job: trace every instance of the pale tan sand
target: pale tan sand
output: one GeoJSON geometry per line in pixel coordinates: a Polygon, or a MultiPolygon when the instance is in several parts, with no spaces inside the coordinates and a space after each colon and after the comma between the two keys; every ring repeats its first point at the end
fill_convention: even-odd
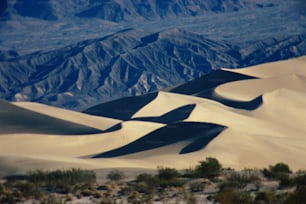
{"type": "Polygon", "coordinates": [[[100,117],[85,114],[78,112],[73,111],[54,107],[42,104],[29,102],[15,102],[13,104],[26,109],[43,114],[56,118],[58,118],[75,123],[81,123],[84,125],[98,129],[104,130],[120,122],[120,120],[110,118],[100,117]]]}
{"type": "MultiPolygon", "coordinates": [[[[240,101],[249,101],[267,92],[270,92],[277,89],[281,88],[285,88],[293,90],[302,91],[306,91],[306,76],[293,74],[291,75],[278,77],[258,79],[245,80],[227,83],[219,86],[215,89],[216,93],[221,96],[227,98],[240,101]]],[[[306,65],[305,68],[306,71],[306,65]]]]}
{"type": "MultiPolygon", "coordinates": [[[[305,169],[306,143],[306,103],[305,74],[302,68],[292,68],[304,63],[306,58],[305,57],[292,60],[264,65],[265,69],[257,65],[253,70],[243,71],[266,79],[258,79],[258,82],[251,80],[236,82],[233,86],[238,89],[237,94],[228,88],[221,91],[223,95],[229,94],[231,98],[248,99],[259,94],[263,94],[263,103],[260,107],[253,111],[240,110],[232,108],[211,100],[173,93],[159,92],[156,98],[136,113],[133,117],[160,116],[184,105],[196,104],[195,108],[186,121],[199,122],[209,122],[229,127],[213,140],[202,150],[188,154],[178,155],[179,151],[190,142],[185,141],[139,153],[122,156],[117,158],[101,159],[92,159],[83,156],[96,154],[120,147],[164,126],[163,124],[156,123],[135,121],[123,122],[122,128],[112,132],[80,136],[69,135],[71,136],[39,134],[0,134],[0,168],[3,173],[25,171],[29,169],[42,168],[51,169],[69,167],[78,167],[94,169],[126,168],[137,169],[154,169],[160,165],[184,169],[192,166],[209,156],[216,157],[226,167],[242,168],[249,167],[256,167],[261,168],[277,162],[284,162],[289,164],[294,170],[305,169]]],[[[19,106],[43,114],[96,128],[101,127],[105,129],[118,121],[89,116],[82,114],[41,105],[24,103],[16,104],[19,106]]]]}
{"type": "MultiPolygon", "coordinates": [[[[306,119],[305,111],[298,112],[301,107],[305,107],[305,93],[282,89],[264,95],[264,104],[258,109],[254,111],[238,111],[208,100],[203,99],[202,103],[198,103],[196,107],[190,116],[186,121],[208,122],[221,124],[229,127],[216,138],[204,149],[200,151],[183,155],[178,155],[178,152],[188,143],[184,142],[137,154],[127,155],[126,158],[132,158],[141,160],[143,157],[147,161],[152,161],[153,164],[157,164],[179,168],[186,168],[196,165],[198,161],[203,160],[208,156],[216,157],[226,166],[240,169],[250,167],[262,168],[277,162],[283,162],[287,163],[294,169],[305,169],[304,158],[306,154],[306,138],[305,134],[306,130],[305,125],[300,126],[306,119]],[[284,111],[283,104],[278,104],[280,100],[285,100],[286,108],[284,111]],[[297,127],[295,121],[297,120],[301,121],[297,127]],[[279,97],[273,98],[276,95],[282,95],[279,97]],[[283,112],[278,109],[283,107],[283,112]],[[289,111],[293,108],[293,112],[289,111]],[[272,107],[279,107],[274,109],[272,107]]],[[[167,96],[178,101],[186,96],[170,94],[167,96]]],[[[151,112],[156,110],[150,107],[151,112]]],[[[192,100],[188,103],[198,102],[192,100]]],[[[164,97],[168,93],[163,93],[164,97]]]]}
{"type": "MultiPolygon", "coordinates": [[[[182,106],[189,104],[192,104],[199,103],[205,100],[205,99],[200,98],[192,96],[183,95],[172,93],[160,91],[159,93],[158,91],[158,96],[152,101],[144,107],[134,114],[132,118],[141,117],[160,116],[182,106]]],[[[211,103],[216,103],[213,101],[211,101],[211,103]]]]}
{"type": "Polygon", "coordinates": [[[241,69],[228,69],[224,68],[223,70],[239,73],[243,74],[260,78],[266,78],[283,76],[287,76],[293,74],[297,74],[306,76],[306,56],[302,56],[302,57],[295,58],[287,60],[283,60],[281,61],[262,64],[241,69]]]}
{"type": "MultiPolygon", "coordinates": [[[[99,129],[93,128],[82,124],[82,122],[76,123],[65,120],[64,121],[61,117],[55,118],[39,112],[35,112],[15,105],[2,100],[0,100],[0,134],[19,133],[23,133],[60,134],[68,135],[71,134],[81,135],[82,134],[91,134],[101,132],[99,129]]],[[[63,115],[65,114],[63,110],[63,115]]]]}
{"type": "Polygon", "coordinates": [[[10,154],[23,155],[40,155],[62,157],[69,157],[74,158],[110,150],[127,144],[145,135],[154,130],[163,126],[163,124],[147,122],[131,121],[127,121],[122,124],[122,128],[116,131],[101,134],[85,135],[77,136],[71,135],[67,136],[61,135],[29,134],[8,134],[0,135],[1,144],[0,145],[0,155],[10,154]]]}

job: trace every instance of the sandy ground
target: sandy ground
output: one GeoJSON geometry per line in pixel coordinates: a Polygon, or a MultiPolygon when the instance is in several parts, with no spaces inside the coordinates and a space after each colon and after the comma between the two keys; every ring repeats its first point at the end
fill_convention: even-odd
{"type": "MultiPolygon", "coordinates": [[[[114,158],[107,158],[92,159],[90,156],[126,145],[165,125],[166,124],[140,121],[122,121],[108,118],[93,116],[34,103],[24,102],[10,104],[1,101],[0,114],[7,114],[0,120],[4,123],[0,126],[0,175],[22,172],[35,168],[51,169],[77,167],[99,170],[101,176],[112,168],[119,168],[130,169],[131,175],[140,170],[152,170],[159,166],[168,166],[181,169],[190,167],[209,156],[216,157],[224,166],[240,169],[250,167],[262,168],[277,162],[285,162],[293,169],[305,169],[306,143],[306,56],[300,58],[255,66],[238,70],[225,70],[255,76],[259,79],[242,80],[223,84],[216,88],[214,92],[223,97],[243,101],[250,100],[262,94],[263,103],[260,107],[252,111],[242,110],[229,107],[212,100],[186,95],[164,92],[159,92],[157,97],[134,114],[132,118],[154,116],[160,116],[184,105],[195,104],[195,107],[185,121],[196,122],[208,122],[228,127],[204,148],[196,152],[185,154],[179,154],[180,150],[190,142],[188,140],[146,151],[114,158]],[[52,128],[63,128],[60,121],[66,121],[70,128],[84,131],[80,134],[56,134],[41,132],[32,133],[28,127],[18,121],[21,112],[23,119],[35,123],[42,116],[48,116],[48,122],[52,128]],[[121,122],[121,128],[108,132],[100,132],[93,134],[82,134],[91,129],[103,131],[121,122]],[[6,132],[5,119],[9,120],[10,128],[19,128],[18,132],[6,132]],[[32,115],[36,115],[33,120],[32,115]]],[[[47,127],[36,126],[37,130],[47,127]]]]}

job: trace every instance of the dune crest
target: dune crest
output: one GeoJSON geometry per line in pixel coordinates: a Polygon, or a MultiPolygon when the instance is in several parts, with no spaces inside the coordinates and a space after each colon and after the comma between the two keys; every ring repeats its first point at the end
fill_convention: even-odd
{"type": "Polygon", "coordinates": [[[248,101],[253,99],[265,93],[273,91],[277,89],[284,88],[299,91],[306,91],[306,75],[294,74],[289,75],[267,78],[254,79],[238,81],[234,82],[226,83],[217,87],[214,92],[223,97],[243,101],[248,101]]]}
{"type": "Polygon", "coordinates": [[[261,78],[267,78],[283,76],[294,74],[298,74],[306,76],[306,72],[305,68],[306,64],[306,56],[301,56],[303,57],[292,58],[294,59],[285,60],[257,65],[241,69],[228,69],[224,68],[221,70],[223,70],[236,73],[244,74],[250,76],[261,78]]]}

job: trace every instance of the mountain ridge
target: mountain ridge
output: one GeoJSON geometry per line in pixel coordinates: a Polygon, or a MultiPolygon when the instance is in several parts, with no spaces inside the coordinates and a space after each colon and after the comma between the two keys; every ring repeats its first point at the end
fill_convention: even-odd
{"type": "Polygon", "coordinates": [[[221,67],[229,67],[236,68],[303,55],[306,51],[305,35],[294,36],[283,39],[268,39],[248,47],[241,47],[211,40],[202,35],[175,28],[162,31],[154,34],[138,29],[128,29],[100,38],[88,40],[58,49],[44,52],[36,52],[28,55],[13,57],[0,62],[1,71],[0,97],[12,101],[34,101],[79,110],[94,104],[125,96],[139,95],[176,85],[204,75],[221,67]]]}
{"type": "Polygon", "coordinates": [[[168,1],[158,0],[132,1],[128,1],[110,0],[106,1],[88,0],[69,0],[64,2],[56,1],[17,0],[15,1],[4,0],[0,8],[0,15],[2,19],[9,19],[21,17],[28,17],[41,19],[49,21],[53,21],[65,18],[71,18],[75,17],[84,18],[99,18],[104,20],[116,22],[129,21],[137,19],[154,20],[171,18],[181,16],[199,16],[209,12],[231,12],[246,9],[269,7],[274,7],[281,3],[281,1],[261,0],[254,1],[248,0],[210,0],[206,1],[192,0],[172,0],[168,1]]]}

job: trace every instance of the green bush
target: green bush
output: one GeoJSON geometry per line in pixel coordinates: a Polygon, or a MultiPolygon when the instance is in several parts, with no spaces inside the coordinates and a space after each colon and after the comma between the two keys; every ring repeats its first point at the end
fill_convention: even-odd
{"type": "Polygon", "coordinates": [[[172,168],[165,167],[167,168],[162,167],[158,167],[158,172],[157,177],[161,180],[171,180],[180,176],[180,174],[176,169],[172,168]]]}
{"type": "Polygon", "coordinates": [[[289,196],[285,202],[285,204],[306,204],[306,186],[300,186],[296,188],[295,192],[290,195],[289,196]]]}
{"type": "Polygon", "coordinates": [[[246,169],[239,172],[233,171],[229,172],[226,176],[226,180],[221,186],[221,188],[242,188],[246,186],[247,184],[251,183],[258,182],[260,178],[260,173],[258,170],[252,169],[246,169]]]}
{"type": "Polygon", "coordinates": [[[219,176],[220,172],[221,172],[222,166],[217,159],[209,157],[204,161],[200,161],[200,164],[196,166],[196,170],[197,174],[199,177],[208,178],[213,178],[219,176]]]}
{"type": "Polygon", "coordinates": [[[256,203],[271,204],[279,203],[276,195],[275,192],[271,191],[267,191],[263,192],[259,192],[255,199],[255,201],[256,203]]]}
{"type": "Polygon", "coordinates": [[[180,178],[181,174],[176,169],[172,168],[165,167],[167,168],[162,167],[158,167],[158,172],[156,176],[158,179],[158,186],[162,188],[173,187],[179,187],[183,186],[185,182],[184,180],[180,178]]]}
{"type": "Polygon", "coordinates": [[[266,176],[268,178],[275,178],[280,174],[288,174],[292,173],[292,172],[287,164],[283,163],[278,163],[273,166],[269,166],[269,169],[266,169],[266,167],[263,171],[264,176],[266,176]]]}
{"type": "Polygon", "coordinates": [[[301,186],[306,186],[306,173],[301,173],[303,174],[298,174],[295,179],[296,185],[301,186]]]}
{"type": "Polygon", "coordinates": [[[273,166],[270,166],[269,169],[263,169],[263,173],[265,177],[273,179],[279,180],[280,184],[279,185],[280,188],[289,187],[293,185],[294,185],[294,179],[291,178],[290,175],[292,172],[287,164],[283,163],[278,163],[273,166]]]}
{"type": "Polygon", "coordinates": [[[135,181],[138,183],[141,183],[142,182],[149,186],[155,187],[157,186],[159,182],[157,177],[151,174],[143,173],[141,174],[140,174],[137,176],[135,181]]]}
{"type": "Polygon", "coordinates": [[[205,188],[205,183],[201,182],[194,182],[190,184],[189,187],[190,191],[193,192],[202,192],[205,188]]]}
{"type": "Polygon", "coordinates": [[[68,185],[72,185],[88,183],[92,183],[96,182],[96,175],[94,171],[90,170],[86,170],[71,168],[73,169],[63,170],[47,171],[37,170],[28,172],[28,178],[30,182],[41,185],[61,185],[63,184],[68,185]]]}
{"type": "Polygon", "coordinates": [[[183,172],[182,176],[186,178],[193,178],[197,177],[197,172],[195,168],[187,168],[189,169],[185,169],[183,172]]]}
{"type": "Polygon", "coordinates": [[[125,178],[125,176],[123,172],[118,170],[113,170],[109,172],[106,177],[108,177],[106,178],[112,181],[117,182],[125,178]]]}
{"type": "Polygon", "coordinates": [[[251,195],[247,192],[232,190],[220,190],[214,197],[215,201],[219,202],[221,204],[249,204],[253,203],[253,199],[251,195]]]}

